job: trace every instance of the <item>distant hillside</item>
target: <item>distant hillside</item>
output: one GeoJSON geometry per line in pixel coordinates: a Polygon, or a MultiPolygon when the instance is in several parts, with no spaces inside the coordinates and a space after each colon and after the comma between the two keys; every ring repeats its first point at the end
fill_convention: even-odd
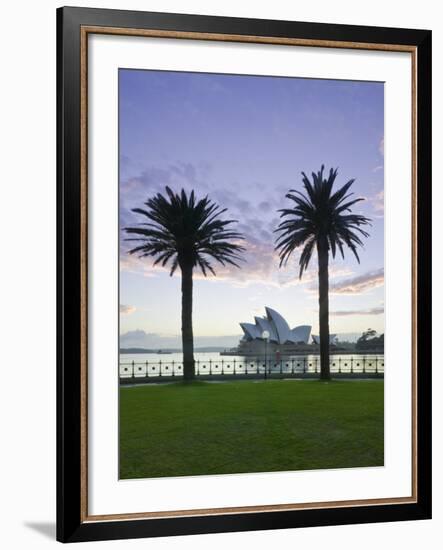
{"type": "Polygon", "coordinates": [[[120,348],[119,352],[123,354],[135,354],[160,353],[169,353],[178,352],[182,350],[176,349],[160,349],[162,350],[157,349],[135,348],[120,348]]]}
{"type": "MultiPolygon", "coordinates": [[[[169,348],[157,349],[135,348],[120,348],[120,354],[141,354],[176,353],[180,353],[182,352],[181,348],[169,348]]],[[[200,347],[194,348],[195,352],[205,353],[212,352],[220,352],[225,350],[227,348],[216,346],[210,346],[206,347],[200,347]]]]}
{"type": "MultiPolygon", "coordinates": [[[[180,351],[182,347],[181,335],[161,335],[154,333],[148,333],[140,329],[124,332],[120,336],[120,343],[119,347],[122,349],[136,349],[152,351],[165,350],[169,350],[180,351]]],[[[196,350],[209,349],[226,349],[237,345],[242,335],[239,334],[235,335],[213,336],[194,336],[194,345],[196,350]]]]}

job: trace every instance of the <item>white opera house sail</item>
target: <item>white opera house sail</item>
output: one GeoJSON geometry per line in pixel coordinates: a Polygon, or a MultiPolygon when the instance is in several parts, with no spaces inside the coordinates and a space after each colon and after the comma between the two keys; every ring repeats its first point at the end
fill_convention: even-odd
{"type": "Polygon", "coordinates": [[[256,316],[253,323],[242,322],[240,325],[244,334],[235,352],[247,354],[261,353],[265,345],[269,346],[269,351],[273,350],[284,354],[305,348],[310,344],[311,331],[312,327],[309,325],[303,325],[297,326],[291,329],[288,323],[283,316],[273,309],[265,306],[266,316],[260,317],[256,316]]]}

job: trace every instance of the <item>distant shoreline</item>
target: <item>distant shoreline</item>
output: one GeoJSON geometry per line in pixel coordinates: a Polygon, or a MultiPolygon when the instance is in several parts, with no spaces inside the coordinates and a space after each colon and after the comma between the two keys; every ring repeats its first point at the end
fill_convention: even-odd
{"type": "MultiPolygon", "coordinates": [[[[335,349],[334,349],[330,349],[329,354],[332,355],[384,355],[384,349],[364,350],[335,349]]],[[[292,351],[287,353],[281,352],[279,354],[281,358],[285,357],[298,356],[320,356],[320,352],[318,348],[317,349],[307,350],[300,350],[292,351]]],[[[258,355],[255,353],[243,353],[227,351],[226,352],[219,353],[223,356],[234,356],[255,357],[258,355]]],[[[276,355],[276,352],[269,352],[268,355],[271,356],[276,355]]]]}
{"type": "MultiPolygon", "coordinates": [[[[174,353],[182,353],[182,350],[178,348],[158,349],[129,348],[121,348],[119,351],[120,354],[151,354],[166,355],[174,353]]],[[[229,350],[222,347],[202,347],[193,349],[195,353],[219,353],[224,356],[236,356],[255,357],[257,354],[247,354],[229,350]]],[[[384,349],[363,350],[349,349],[330,349],[330,355],[380,355],[384,354],[384,349]]],[[[301,355],[301,356],[312,355],[319,355],[319,349],[305,350],[293,351],[289,354],[281,353],[281,357],[301,355]]]]}
{"type": "MultiPolygon", "coordinates": [[[[120,348],[119,353],[122,354],[161,354],[182,353],[182,349],[180,348],[149,349],[141,348],[120,348]]],[[[216,346],[211,347],[202,347],[194,348],[194,352],[198,352],[202,353],[209,352],[221,352],[226,350],[226,347],[216,346]]]]}

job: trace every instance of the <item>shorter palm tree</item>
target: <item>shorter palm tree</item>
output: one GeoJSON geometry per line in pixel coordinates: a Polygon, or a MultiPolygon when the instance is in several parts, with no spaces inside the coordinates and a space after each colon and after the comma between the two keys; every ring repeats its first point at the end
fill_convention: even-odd
{"type": "Polygon", "coordinates": [[[329,250],[334,259],[338,248],[344,260],[344,245],[352,251],[359,263],[360,261],[357,251],[358,246],[364,246],[360,236],[366,237],[370,235],[360,227],[370,224],[370,219],[362,215],[348,213],[353,205],[365,199],[361,198],[349,199],[354,193],[347,193],[355,180],[351,179],[342,187],[333,193],[332,189],[337,175],[337,169],[331,169],[327,178],[323,177],[324,165],[317,174],[312,173],[312,183],[303,171],[302,174],[305,194],[297,190],[290,190],[285,196],[295,203],[293,207],[280,210],[283,220],[275,231],[280,232],[276,245],[280,258],[280,266],[286,265],[291,255],[297,247],[304,246],[299,259],[299,278],[308,267],[314,248],[317,252],[319,285],[319,314],[321,379],[330,379],[329,358],[329,347],[330,343],[329,328],[329,250]]]}
{"type": "Polygon", "coordinates": [[[124,228],[126,233],[138,236],[126,240],[139,241],[139,245],[129,251],[130,254],[137,254],[141,257],[156,257],[154,265],[170,266],[170,276],[180,267],[181,274],[183,373],[186,381],[195,378],[192,312],[193,298],[193,270],[199,267],[205,277],[209,273],[216,274],[210,260],[214,260],[223,265],[229,264],[237,267],[240,254],[244,249],[238,242],[244,236],[228,227],[237,220],[224,220],[219,217],[228,210],[220,207],[207,197],[197,200],[193,190],[189,195],[182,189],[181,193],[176,193],[166,186],[166,196],[158,193],[144,203],[147,208],[136,208],[131,211],[145,217],[148,221],[137,226],[124,228]]]}

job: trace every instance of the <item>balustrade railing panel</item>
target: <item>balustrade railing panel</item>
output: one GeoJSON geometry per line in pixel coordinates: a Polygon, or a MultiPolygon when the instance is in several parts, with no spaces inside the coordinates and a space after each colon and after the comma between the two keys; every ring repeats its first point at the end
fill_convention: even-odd
{"type": "MultiPolygon", "coordinates": [[[[242,360],[226,358],[201,360],[195,360],[195,371],[197,377],[221,376],[236,377],[261,376],[265,377],[280,376],[299,376],[305,374],[311,375],[320,373],[320,358],[316,356],[275,359],[253,358],[244,357],[242,360]]],[[[167,377],[183,377],[183,363],[178,361],[133,361],[120,361],[119,368],[119,375],[121,379],[135,378],[144,379],[167,377]]],[[[372,356],[350,356],[330,357],[330,374],[350,375],[367,374],[384,374],[384,355],[372,356]]]]}

